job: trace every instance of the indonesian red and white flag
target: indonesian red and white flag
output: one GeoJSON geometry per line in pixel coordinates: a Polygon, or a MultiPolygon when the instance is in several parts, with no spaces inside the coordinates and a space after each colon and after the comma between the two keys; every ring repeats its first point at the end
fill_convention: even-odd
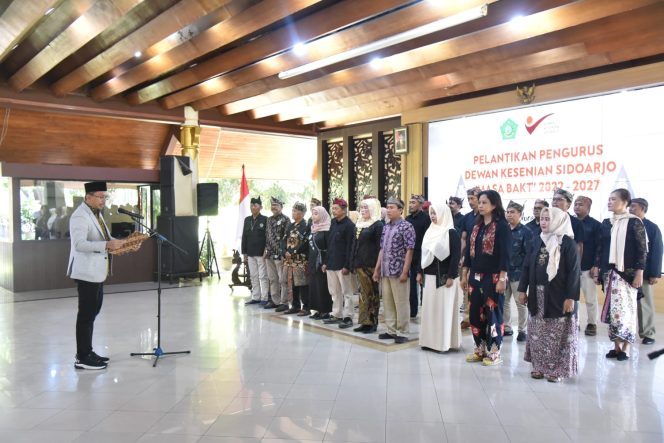
{"type": "Polygon", "coordinates": [[[245,168],[242,164],[242,176],[240,190],[239,209],[236,236],[236,248],[241,254],[241,241],[244,223],[245,218],[251,214],[250,209],[250,201],[249,190],[245,174],[245,168]]]}

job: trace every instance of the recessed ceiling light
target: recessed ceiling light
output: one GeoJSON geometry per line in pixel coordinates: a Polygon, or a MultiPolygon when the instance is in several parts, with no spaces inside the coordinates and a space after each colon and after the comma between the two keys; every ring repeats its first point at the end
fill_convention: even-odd
{"type": "Polygon", "coordinates": [[[382,58],[380,57],[375,57],[370,61],[370,65],[372,68],[376,68],[380,67],[382,60],[382,58]]]}
{"type": "Polygon", "coordinates": [[[293,51],[296,55],[300,56],[305,54],[306,52],[306,48],[304,43],[300,42],[293,46],[293,51]]]}
{"type": "Polygon", "coordinates": [[[137,58],[141,57],[142,53],[140,51],[136,51],[134,54],[134,57],[137,58]]]}
{"type": "Polygon", "coordinates": [[[47,10],[46,11],[44,14],[46,16],[52,13],[55,9],[56,8],[52,7],[47,10]]]}
{"type": "Polygon", "coordinates": [[[516,15],[510,19],[510,23],[517,23],[521,21],[524,17],[523,15],[516,15]]]}

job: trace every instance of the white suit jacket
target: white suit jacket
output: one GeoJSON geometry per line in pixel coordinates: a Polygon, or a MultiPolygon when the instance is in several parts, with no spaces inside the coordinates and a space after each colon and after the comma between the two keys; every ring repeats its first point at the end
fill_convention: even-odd
{"type": "MultiPolygon", "coordinates": [[[[83,201],[70,218],[70,226],[71,248],[67,274],[71,278],[96,283],[103,282],[109,273],[109,255],[106,250],[106,241],[100,225],[91,209],[83,201]]],[[[110,231],[106,228],[110,236],[110,231]]]]}

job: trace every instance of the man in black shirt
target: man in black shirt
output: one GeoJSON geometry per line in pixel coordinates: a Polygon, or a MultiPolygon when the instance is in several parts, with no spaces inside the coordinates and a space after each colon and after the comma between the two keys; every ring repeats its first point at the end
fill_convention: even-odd
{"type": "MultiPolygon", "coordinates": [[[[461,235],[462,258],[465,254],[465,250],[471,234],[475,225],[478,214],[478,196],[481,191],[480,187],[476,187],[471,189],[467,190],[467,200],[471,210],[466,214],[463,217],[461,224],[462,228],[461,235]]],[[[464,289],[464,319],[461,323],[461,328],[466,329],[470,327],[469,318],[469,308],[468,291],[464,289]]]]}
{"type": "Polygon", "coordinates": [[[648,208],[648,201],[642,198],[633,198],[630,207],[630,212],[640,218],[644,224],[646,230],[648,242],[648,249],[642,287],[643,296],[638,302],[638,314],[639,334],[644,345],[650,345],[655,343],[655,325],[654,286],[661,276],[663,247],[662,236],[661,232],[657,225],[651,221],[645,218],[648,208]]]}
{"type": "Polygon", "coordinates": [[[341,198],[335,198],[331,208],[333,218],[329,230],[329,242],[327,252],[324,256],[322,270],[327,276],[328,289],[332,297],[333,305],[332,318],[323,322],[327,324],[341,324],[344,328],[352,326],[353,302],[352,303],[353,288],[350,271],[351,252],[353,237],[355,233],[355,225],[347,216],[347,202],[341,198]]]}
{"type": "Polygon", "coordinates": [[[540,214],[541,210],[545,207],[549,207],[549,203],[543,199],[537,199],[534,204],[533,213],[534,219],[527,223],[525,226],[529,228],[533,234],[533,238],[539,237],[541,233],[540,222],[540,214]]]}
{"type": "Polygon", "coordinates": [[[592,277],[598,273],[598,271],[594,264],[601,242],[601,223],[595,219],[589,216],[592,200],[588,197],[580,196],[576,198],[574,205],[574,211],[579,219],[582,223],[584,230],[584,241],[583,252],[580,263],[581,267],[581,289],[584,295],[587,312],[587,325],[585,329],[585,335],[590,336],[595,336],[597,331],[596,327],[598,319],[598,299],[595,279],[592,277]]]}
{"type": "Polygon", "coordinates": [[[248,267],[252,286],[251,293],[252,299],[244,304],[246,305],[257,304],[267,304],[269,292],[269,284],[264,256],[266,243],[267,217],[261,214],[262,202],[260,196],[257,198],[251,198],[250,203],[251,216],[245,217],[241,242],[241,250],[244,256],[244,260],[248,267]]]}
{"type": "Polygon", "coordinates": [[[420,287],[416,280],[417,276],[417,269],[419,269],[419,263],[421,256],[421,247],[424,235],[431,223],[429,215],[422,210],[422,206],[425,200],[424,196],[412,194],[408,204],[409,208],[409,214],[405,220],[412,224],[416,234],[416,240],[410,272],[410,317],[415,318],[418,312],[420,287]]]}
{"type": "Polygon", "coordinates": [[[463,206],[463,200],[462,198],[450,196],[448,200],[448,205],[452,213],[454,226],[457,231],[460,235],[463,229],[463,214],[460,213],[460,211],[463,206]]]}
{"type": "Polygon", "coordinates": [[[552,206],[562,210],[567,213],[570,218],[575,241],[577,246],[577,250],[580,260],[583,255],[584,231],[583,225],[580,220],[569,215],[568,211],[571,206],[573,199],[573,193],[561,188],[555,188],[552,200],[552,206]]]}

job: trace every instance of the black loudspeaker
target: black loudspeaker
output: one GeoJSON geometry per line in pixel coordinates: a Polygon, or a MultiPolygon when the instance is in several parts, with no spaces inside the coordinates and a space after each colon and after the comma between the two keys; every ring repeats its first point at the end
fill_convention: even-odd
{"type": "Polygon", "coordinates": [[[161,270],[162,274],[174,275],[179,274],[192,274],[198,272],[199,253],[198,248],[198,217],[194,216],[158,216],[157,227],[158,232],[187,252],[187,255],[164,242],[162,249],[162,259],[161,270]]]}
{"type": "Polygon", "coordinates": [[[218,194],[218,183],[199,183],[197,186],[197,210],[199,216],[217,216],[219,203],[218,194]]]}
{"type": "Polygon", "coordinates": [[[192,174],[190,158],[185,156],[165,156],[160,158],[160,184],[161,198],[160,202],[161,210],[161,214],[172,216],[191,216],[195,215],[193,208],[193,193],[192,174]]]}

